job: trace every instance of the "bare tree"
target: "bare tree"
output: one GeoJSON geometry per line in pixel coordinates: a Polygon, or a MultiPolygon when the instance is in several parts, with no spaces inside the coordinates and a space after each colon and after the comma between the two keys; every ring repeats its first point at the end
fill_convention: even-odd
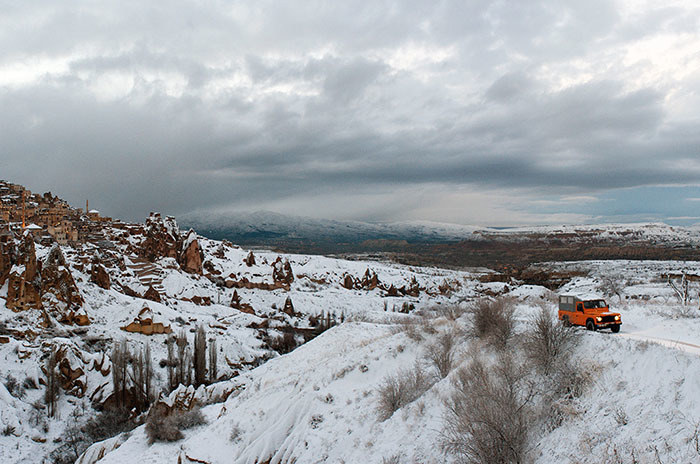
{"type": "Polygon", "coordinates": [[[114,395],[119,407],[124,407],[126,403],[128,373],[127,371],[130,355],[126,339],[122,339],[121,341],[116,341],[113,346],[110,358],[112,365],[112,375],[114,395]]]}
{"type": "Polygon", "coordinates": [[[217,382],[217,348],[216,337],[211,339],[209,347],[209,379],[210,383],[217,382]]]}
{"type": "Polygon", "coordinates": [[[168,337],[167,343],[168,349],[168,358],[166,364],[167,369],[168,367],[168,391],[173,391],[177,386],[176,379],[177,375],[176,370],[177,365],[177,361],[175,358],[175,337],[168,337]]]}
{"type": "Polygon", "coordinates": [[[686,272],[684,270],[680,277],[680,283],[676,284],[669,273],[667,276],[667,282],[669,286],[673,289],[682,305],[687,306],[690,300],[689,283],[686,272]]]}
{"type": "Polygon", "coordinates": [[[206,383],[206,332],[203,326],[199,325],[196,329],[194,343],[194,360],[193,364],[194,376],[194,383],[196,387],[205,383],[206,383]]]}
{"type": "Polygon", "coordinates": [[[52,344],[50,354],[45,364],[46,384],[46,389],[44,395],[45,402],[47,407],[47,413],[49,417],[55,417],[56,413],[56,407],[59,394],[59,386],[56,372],[57,368],[56,346],[52,344]]]}
{"type": "Polygon", "coordinates": [[[146,344],[144,348],[139,350],[135,356],[132,365],[132,374],[131,378],[134,389],[142,408],[146,410],[152,399],[152,367],[151,360],[150,345],[146,344]]]}
{"type": "Polygon", "coordinates": [[[191,363],[188,358],[190,357],[189,355],[187,335],[184,329],[182,329],[176,338],[177,354],[176,375],[174,384],[176,388],[180,384],[189,385],[190,383],[186,378],[191,377],[190,371],[191,369],[191,363]]]}

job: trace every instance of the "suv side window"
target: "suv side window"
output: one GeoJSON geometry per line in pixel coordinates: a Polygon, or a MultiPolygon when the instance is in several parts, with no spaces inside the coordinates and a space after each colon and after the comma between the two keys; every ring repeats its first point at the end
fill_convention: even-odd
{"type": "Polygon", "coordinates": [[[583,305],[582,303],[578,303],[577,306],[577,311],[579,311],[583,312],[583,305]]]}

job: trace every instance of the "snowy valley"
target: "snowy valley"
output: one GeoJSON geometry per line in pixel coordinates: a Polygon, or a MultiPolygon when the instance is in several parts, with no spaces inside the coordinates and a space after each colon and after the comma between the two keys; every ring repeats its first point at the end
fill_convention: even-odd
{"type": "Polygon", "coordinates": [[[385,261],[349,260],[248,249],[179,229],[174,219],[154,214],[143,224],[103,223],[99,239],[58,245],[26,231],[4,233],[0,320],[0,462],[157,463],[433,463],[474,461],[475,452],[509,453],[508,449],[471,449],[482,430],[474,429],[474,416],[460,416],[458,411],[482,411],[497,422],[521,424],[517,430],[504,429],[503,448],[514,447],[522,463],[699,462],[700,452],[700,357],[699,262],[690,261],[594,261],[537,263],[516,274],[477,268],[457,270],[402,265],[385,261]],[[556,332],[556,301],[559,294],[598,294],[623,316],[620,334],[566,328],[561,352],[553,354],[547,368],[537,354],[537,324],[545,315],[556,332]],[[670,283],[684,277],[688,299],[683,305],[670,283]],[[510,391],[509,401],[487,393],[510,391]]]}

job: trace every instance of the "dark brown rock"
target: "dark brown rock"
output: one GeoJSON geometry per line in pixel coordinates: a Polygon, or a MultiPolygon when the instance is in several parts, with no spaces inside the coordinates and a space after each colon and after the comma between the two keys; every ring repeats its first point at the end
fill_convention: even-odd
{"type": "Polygon", "coordinates": [[[203,253],[200,248],[196,233],[191,228],[182,245],[178,261],[183,271],[193,274],[197,274],[201,275],[203,272],[203,253]]]}
{"type": "Polygon", "coordinates": [[[143,298],[152,301],[160,303],[162,302],[162,298],[160,294],[153,286],[149,286],[149,287],[143,296],[143,298]]]}
{"type": "Polygon", "coordinates": [[[90,280],[101,288],[108,290],[111,288],[111,280],[109,274],[105,268],[105,267],[98,263],[92,265],[91,272],[91,278],[90,280]]]}
{"type": "Polygon", "coordinates": [[[294,281],[294,277],[290,262],[287,260],[282,261],[281,257],[278,256],[276,260],[272,265],[273,271],[273,278],[274,282],[282,283],[288,285],[289,285],[294,281]]]}
{"type": "Polygon", "coordinates": [[[43,262],[41,274],[41,300],[44,308],[59,322],[67,324],[88,325],[90,321],[83,307],[84,301],[74,280],[68,268],[64,257],[59,246],[54,245],[43,262]]]}
{"type": "Polygon", "coordinates": [[[152,262],[164,257],[178,258],[178,254],[180,239],[178,226],[174,218],[170,217],[163,219],[159,213],[151,213],[149,217],[146,221],[145,230],[145,238],[143,242],[135,248],[135,252],[140,256],[152,262]]]}
{"type": "Polygon", "coordinates": [[[17,251],[18,255],[16,265],[11,271],[9,275],[8,292],[6,303],[7,308],[16,311],[20,311],[28,309],[37,309],[41,307],[41,275],[38,273],[34,242],[30,234],[26,234],[21,241],[17,251]]]}
{"type": "Polygon", "coordinates": [[[255,256],[251,250],[245,259],[244,257],[244,263],[249,267],[251,267],[256,264],[255,256]]]}

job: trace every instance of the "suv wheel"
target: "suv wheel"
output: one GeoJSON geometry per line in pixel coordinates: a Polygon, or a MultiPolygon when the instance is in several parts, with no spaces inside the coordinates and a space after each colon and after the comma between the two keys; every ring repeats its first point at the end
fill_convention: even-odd
{"type": "Polygon", "coordinates": [[[615,325],[611,327],[611,331],[614,333],[618,333],[620,330],[620,325],[615,325]]]}
{"type": "Polygon", "coordinates": [[[595,325],[592,320],[589,319],[586,323],[586,326],[587,330],[593,331],[597,330],[596,329],[595,325]]]}

